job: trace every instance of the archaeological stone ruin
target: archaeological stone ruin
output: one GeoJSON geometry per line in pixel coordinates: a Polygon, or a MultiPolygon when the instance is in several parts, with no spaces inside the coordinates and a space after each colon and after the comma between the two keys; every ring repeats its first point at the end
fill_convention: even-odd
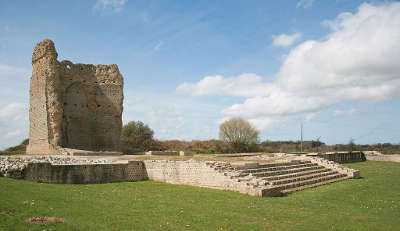
{"type": "Polygon", "coordinates": [[[122,126],[123,79],[116,64],[108,65],[74,64],[69,61],[57,61],[57,54],[54,44],[51,40],[44,40],[36,45],[32,57],[32,72],[30,90],[30,109],[29,113],[30,123],[29,143],[26,156],[0,156],[0,176],[18,178],[38,182],[60,184],[82,184],[150,180],[160,181],[175,184],[182,184],[226,190],[230,190],[255,196],[278,196],[304,189],[353,178],[360,178],[360,172],[339,164],[366,160],[363,152],[319,153],[297,155],[282,153],[255,153],[198,155],[185,151],[150,151],[142,155],[117,155],[120,147],[119,143],[122,126]]]}
{"type": "Polygon", "coordinates": [[[54,44],[51,40],[46,39],[37,44],[32,55],[32,73],[30,85],[30,103],[29,118],[30,122],[29,139],[29,144],[27,148],[27,154],[62,154],[63,148],[94,151],[120,151],[120,135],[122,127],[123,95],[123,78],[116,64],[107,65],[75,64],[66,60],[59,62],[54,44]]]}

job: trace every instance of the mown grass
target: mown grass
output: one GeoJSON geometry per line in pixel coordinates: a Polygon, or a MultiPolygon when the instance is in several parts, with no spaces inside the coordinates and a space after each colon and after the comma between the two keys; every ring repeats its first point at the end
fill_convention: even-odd
{"type": "Polygon", "coordinates": [[[10,215],[0,215],[0,230],[194,230],[400,230],[400,163],[366,161],[362,163],[347,164],[353,168],[360,169],[363,179],[349,180],[291,194],[285,197],[275,198],[261,198],[244,195],[234,192],[180,185],[174,185],[152,181],[117,183],[94,185],[51,185],[4,178],[0,178],[0,211],[10,210],[14,213],[10,215]],[[66,223],[56,223],[44,225],[27,224],[24,219],[38,216],[52,216],[66,219],[66,223]]]}

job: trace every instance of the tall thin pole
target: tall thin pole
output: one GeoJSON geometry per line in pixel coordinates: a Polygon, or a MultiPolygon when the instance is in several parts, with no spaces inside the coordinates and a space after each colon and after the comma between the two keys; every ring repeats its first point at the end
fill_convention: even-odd
{"type": "Polygon", "coordinates": [[[301,152],[303,152],[303,123],[301,123],[301,152]]]}

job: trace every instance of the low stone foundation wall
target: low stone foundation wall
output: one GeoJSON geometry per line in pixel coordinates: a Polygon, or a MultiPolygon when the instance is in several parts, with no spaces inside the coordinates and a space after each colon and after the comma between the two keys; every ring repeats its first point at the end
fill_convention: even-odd
{"type": "Polygon", "coordinates": [[[125,164],[92,164],[70,165],[53,165],[50,163],[29,163],[25,170],[24,175],[26,180],[46,183],[63,184],[77,184],[100,183],[118,182],[127,181],[139,181],[148,179],[146,171],[143,162],[139,161],[130,161],[125,164]]]}
{"type": "Polygon", "coordinates": [[[149,179],[159,181],[175,184],[181,184],[197,186],[225,190],[230,190],[257,196],[262,196],[262,191],[258,188],[253,188],[248,186],[244,183],[235,181],[227,175],[231,164],[212,162],[214,161],[204,162],[192,160],[184,161],[154,160],[145,160],[144,163],[149,179]],[[223,165],[226,165],[226,169],[223,165]],[[221,171],[217,170],[221,169],[221,171]]]}
{"type": "Polygon", "coordinates": [[[320,153],[315,156],[322,158],[339,163],[344,163],[359,162],[367,160],[363,152],[357,151],[353,151],[355,152],[342,152],[324,153],[320,153]]]}
{"type": "Polygon", "coordinates": [[[385,161],[396,162],[400,162],[400,155],[398,154],[394,154],[390,155],[386,155],[376,156],[370,155],[366,155],[367,160],[380,161],[385,161]]]}
{"type": "Polygon", "coordinates": [[[151,155],[166,156],[193,156],[192,152],[190,151],[159,151],[149,151],[144,153],[147,155],[151,155]]]}
{"type": "Polygon", "coordinates": [[[255,196],[279,196],[286,193],[350,178],[360,178],[360,172],[341,165],[336,162],[314,156],[308,156],[302,155],[293,160],[270,163],[247,162],[203,161],[193,159],[187,160],[136,160],[125,163],[73,163],[56,161],[52,162],[42,162],[22,164],[17,176],[30,181],[58,184],[84,184],[139,181],[149,179],[169,183],[190,185],[225,190],[230,190],[255,196]]]}
{"type": "Polygon", "coordinates": [[[331,169],[340,173],[345,174],[350,177],[353,178],[357,179],[360,178],[360,171],[358,170],[352,169],[339,164],[335,161],[332,161],[324,158],[320,158],[316,156],[306,156],[305,155],[304,160],[308,160],[312,162],[312,163],[316,163],[321,166],[323,166],[326,168],[331,169]]]}

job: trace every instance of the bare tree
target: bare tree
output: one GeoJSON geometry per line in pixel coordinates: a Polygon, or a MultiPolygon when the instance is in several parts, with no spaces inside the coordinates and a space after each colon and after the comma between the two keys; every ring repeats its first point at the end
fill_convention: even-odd
{"type": "Polygon", "coordinates": [[[232,146],[236,152],[241,152],[248,151],[252,146],[257,145],[259,132],[247,121],[242,118],[233,118],[226,121],[220,125],[219,135],[220,139],[232,145],[232,146]]]}

